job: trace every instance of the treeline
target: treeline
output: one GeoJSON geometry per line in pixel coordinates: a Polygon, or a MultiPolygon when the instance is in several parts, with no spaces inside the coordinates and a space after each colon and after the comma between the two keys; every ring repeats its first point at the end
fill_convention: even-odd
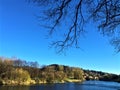
{"type": "Polygon", "coordinates": [[[29,67],[33,68],[34,66],[34,69],[37,65],[37,63],[35,62],[28,62],[18,59],[14,59],[4,58],[0,57],[0,84],[11,84],[15,85],[19,84],[23,85],[26,84],[30,84],[32,81],[30,74],[27,70],[24,69],[24,67],[29,67]]]}
{"type": "Polygon", "coordinates": [[[84,72],[84,78],[87,80],[96,80],[107,81],[111,81],[120,82],[120,75],[118,75],[110,73],[98,71],[90,70],[83,70],[84,72]]]}
{"type": "Polygon", "coordinates": [[[83,74],[84,74],[83,70],[82,70],[79,68],[65,66],[61,65],[53,64],[48,66],[44,66],[40,68],[38,63],[36,62],[28,62],[24,60],[17,59],[13,59],[5,58],[0,57],[0,84],[9,84],[16,85],[20,84],[21,85],[42,83],[52,83],[69,82],[80,82],[84,80],[83,74]]]}
{"type": "Polygon", "coordinates": [[[40,78],[41,76],[44,80],[45,78],[47,82],[52,82],[50,81],[55,82],[61,82],[68,81],[66,82],[79,81],[83,81],[84,79],[83,75],[84,73],[80,68],[70,67],[61,65],[53,64],[52,65],[46,66],[42,68],[41,67],[41,71],[40,76],[41,74],[40,78]]]}
{"type": "Polygon", "coordinates": [[[89,70],[85,70],[80,68],[72,67],[67,66],[63,65],[54,64],[46,66],[41,66],[41,68],[37,62],[28,62],[24,60],[18,59],[12,59],[0,57],[0,84],[15,85],[27,85],[32,84],[49,83],[56,83],[73,82],[81,82],[85,80],[96,80],[109,81],[113,81],[120,82],[120,75],[112,74],[99,71],[89,70]]]}

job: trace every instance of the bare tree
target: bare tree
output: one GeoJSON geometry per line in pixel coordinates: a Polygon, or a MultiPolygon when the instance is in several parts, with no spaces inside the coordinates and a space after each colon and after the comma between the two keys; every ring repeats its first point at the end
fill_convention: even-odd
{"type": "Polygon", "coordinates": [[[49,22],[44,25],[50,30],[49,33],[50,35],[54,33],[54,32],[58,30],[60,31],[61,30],[57,28],[60,26],[63,26],[68,27],[61,31],[63,31],[64,38],[63,38],[52,43],[52,46],[56,46],[54,47],[57,48],[58,52],[64,51],[66,49],[72,46],[74,46],[78,47],[79,38],[85,31],[84,25],[88,23],[87,22],[88,20],[92,20],[96,23],[97,23],[99,30],[102,34],[112,38],[111,43],[116,46],[115,47],[118,53],[119,51],[120,53],[120,30],[118,29],[120,24],[120,0],[29,0],[35,3],[40,7],[43,13],[44,14],[40,14],[38,17],[48,21],[49,22]]]}

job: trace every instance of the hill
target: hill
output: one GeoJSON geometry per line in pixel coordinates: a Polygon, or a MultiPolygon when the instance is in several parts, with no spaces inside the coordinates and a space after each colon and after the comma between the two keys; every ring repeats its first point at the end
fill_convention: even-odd
{"type": "Polygon", "coordinates": [[[98,80],[109,81],[113,81],[120,82],[120,75],[119,75],[108,73],[103,72],[99,71],[90,70],[86,70],[76,67],[72,67],[63,65],[53,64],[45,66],[43,66],[40,68],[37,62],[29,62],[18,59],[16,60],[5,58],[0,58],[0,84],[15,85],[27,85],[32,84],[49,83],[57,83],[74,82],[83,82],[85,80],[98,80]]]}

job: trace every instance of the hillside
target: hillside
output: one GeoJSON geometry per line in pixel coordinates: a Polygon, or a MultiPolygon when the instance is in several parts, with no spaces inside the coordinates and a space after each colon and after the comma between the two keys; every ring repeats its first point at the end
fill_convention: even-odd
{"type": "Polygon", "coordinates": [[[0,58],[0,84],[13,85],[27,85],[32,84],[49,83],[57,83],[74,82],[81,82],[85,80],[96,80],[111,81],[115,81],[120,82],[120,75],[113,74],[97,71],[89,70],[85,70],[77,67],[73,67],[62,65],[55,64],[44,66],[43,66],[40,68],[37,62],[29,62],[21,60],[20,59],[14,60],[6,58],[0,58]]]}
{"type": "Polygon", "coordinates": [[[111,81],[120,82],[120,75],[118,75],[110,73],[100,71],[90,70],[83,70],[84,72],[84,76],[85,80],[96,80],[107,81],[111,81]]]}

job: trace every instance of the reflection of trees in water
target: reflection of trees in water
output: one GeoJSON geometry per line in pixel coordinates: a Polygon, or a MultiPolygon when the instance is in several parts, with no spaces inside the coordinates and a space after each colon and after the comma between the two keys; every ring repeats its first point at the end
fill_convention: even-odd
{"type": "Polygon", "coordinates": [[[43,84],[39,85],[25,86],[0,86],[0,90],[120,90],[120,83],[114,82],[99,81],[86,81],[82,83],[66,83],[62,84],[64,83],[60,84],[43,84]]]}
{"type": "Polygon", "coordinates": [[[0,86],[0,90],[30,90],[30,87],[28,86],[0,86]]]}

